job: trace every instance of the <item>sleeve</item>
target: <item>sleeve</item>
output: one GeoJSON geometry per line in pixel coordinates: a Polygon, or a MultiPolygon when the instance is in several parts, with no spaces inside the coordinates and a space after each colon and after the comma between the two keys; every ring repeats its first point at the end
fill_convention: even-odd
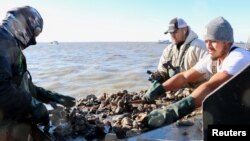
{"type": "Polygon", "coordinates": [[[31,82],[29,83],[33,86],[31,86],[33,90],[32,91],[32,95],[38,100],[44,103],[48,103],[47,104],[51,101],[54,101],[53,96],[53,95],[57,95],[59,94],[45,89],[41,87],[39,87],[35,85],[31,82]]]}
{"type": "Polygon", "coordinates": [[[244,54],[244,53],[239,50],[241,49],[237,49],[233,51],[225,58],[225,59],[222,65],[222,69],[219,70],[219,72],[224,72],[231,75],[235,75],[236,74],[244,68],[250,64],[250,58],[249,54],[244,54]]]}
{"type": "Polygon", "coordinates": [[[160,71],[162,71],[168,73],[168,70],[165,68],[164,68],[163,64],[167,62],[170,54],[171,49],[171,45],[168,45],[164,50],[160,58],[160,61],[159,61],[157,70],[160,71]]]}

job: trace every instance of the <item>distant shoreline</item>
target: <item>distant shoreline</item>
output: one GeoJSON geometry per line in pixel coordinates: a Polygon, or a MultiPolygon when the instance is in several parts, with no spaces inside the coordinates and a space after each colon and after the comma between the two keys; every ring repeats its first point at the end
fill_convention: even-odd
{"type": "MultiPolygon", "coordinates": [[[[80,43],[89,43],[87,44],[96,43],[115,43],[113,44],[120,43],[134,43],[132,44],[137,43],[146,43],[161,44],[167,45],[172,42],[167,42],[151,41],[80,41],[82,42],[78,41],[80,42],[76,41],[71,41],[73,42],[60,42],[60,45],[61,44],[65,44],[80,43]]],[[[235,42],[234,44],[240,47],[250,50],[250,43],[242,42],[235,42]]],[[[38,44],[50,44],[53,42],[38,42],[38,44]]],[[[59,42],[57,40],[58,44],[59,44],[59,42]]]]}

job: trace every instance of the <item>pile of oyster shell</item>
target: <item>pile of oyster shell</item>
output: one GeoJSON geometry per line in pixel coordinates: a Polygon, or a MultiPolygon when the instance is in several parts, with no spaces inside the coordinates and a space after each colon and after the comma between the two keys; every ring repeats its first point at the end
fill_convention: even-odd
{"type": "MultiPolygon", "coordinates": [[[[103,140],[106,134],[112,133],[115,134],[118,139],[122,139],[127,138],[138,135],[145,132],[150,130],[147,125],[145,118],[152,110],[166,106],[186,96],[185,95],[181,96],[169,97],[168,96],[161,99],[157,99],[155,104],[149,104],[143,101],[142,98],[146,91],[135,92],[129,93],[125,90],[114,94],[109,94],[105,93],[99,98],[92,94],[87,96],[86,98],[77,100],[76,106],[71,109],[64,108],[59,106],[56,109],[50,110],[50,116],[51,124],[53,128],[52,132],[56,140],[66,140],[81,137],[87,140],[94,140],[92,139],[103,140]]],[[[192,116],[197,115],[197,112],[194,112],[184,118],[192,116]]]]}

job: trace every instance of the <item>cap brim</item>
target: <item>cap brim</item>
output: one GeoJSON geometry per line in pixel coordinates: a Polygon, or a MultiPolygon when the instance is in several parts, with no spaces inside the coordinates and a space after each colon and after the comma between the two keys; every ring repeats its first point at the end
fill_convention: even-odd
{"type": "Polygon", "coordinates": [[[172,33],[176,31],[177,30],[172,29],[171,30],[167,30],[167,31],[163,33],[165,34],[172,33]]]}

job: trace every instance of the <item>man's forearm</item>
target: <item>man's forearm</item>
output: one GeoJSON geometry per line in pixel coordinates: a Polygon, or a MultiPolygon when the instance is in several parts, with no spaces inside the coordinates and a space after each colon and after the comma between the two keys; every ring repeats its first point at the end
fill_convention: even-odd
{"type": "Polygon", "coordinates": [[[165,90],[168,91],[176,90],[180,88],[186,84],[187,84],[187,79],[182,75],[184,74],[180,73],[172,77],[162,84],[165,90]]]}
{"type": "Polygon", "coordinates": [[[190,69],[190,70],[185,71],[177,74],[169,79],[165,82],[163,84],[164,89],[167,91],[177,90],[177,89],[181,88],[190,82],[195,82],[200,79],[203,75],[204,74],[200,73],[194,69],[190,69]]]}
{"type": "Polygon", "coordinates": [[[195,89],[191,95],[194,99],[195,107],[196,108],[200,107],[202,104],[203,99],[215,89],[213,88],[211,88],[208,83],[204,83],[202,84],[196,89],[195,89]]]}
{"type": "Polygon", "coordinates": [[[220,72],[215,74],[210,78],[210,80],[202,84],[196,89],[195,90],[191,95],[194,99],[195,101],[196,108],[201,106],[202,102],[206,96],[225,82],[233,76],[222,72],[220,72]]]}

